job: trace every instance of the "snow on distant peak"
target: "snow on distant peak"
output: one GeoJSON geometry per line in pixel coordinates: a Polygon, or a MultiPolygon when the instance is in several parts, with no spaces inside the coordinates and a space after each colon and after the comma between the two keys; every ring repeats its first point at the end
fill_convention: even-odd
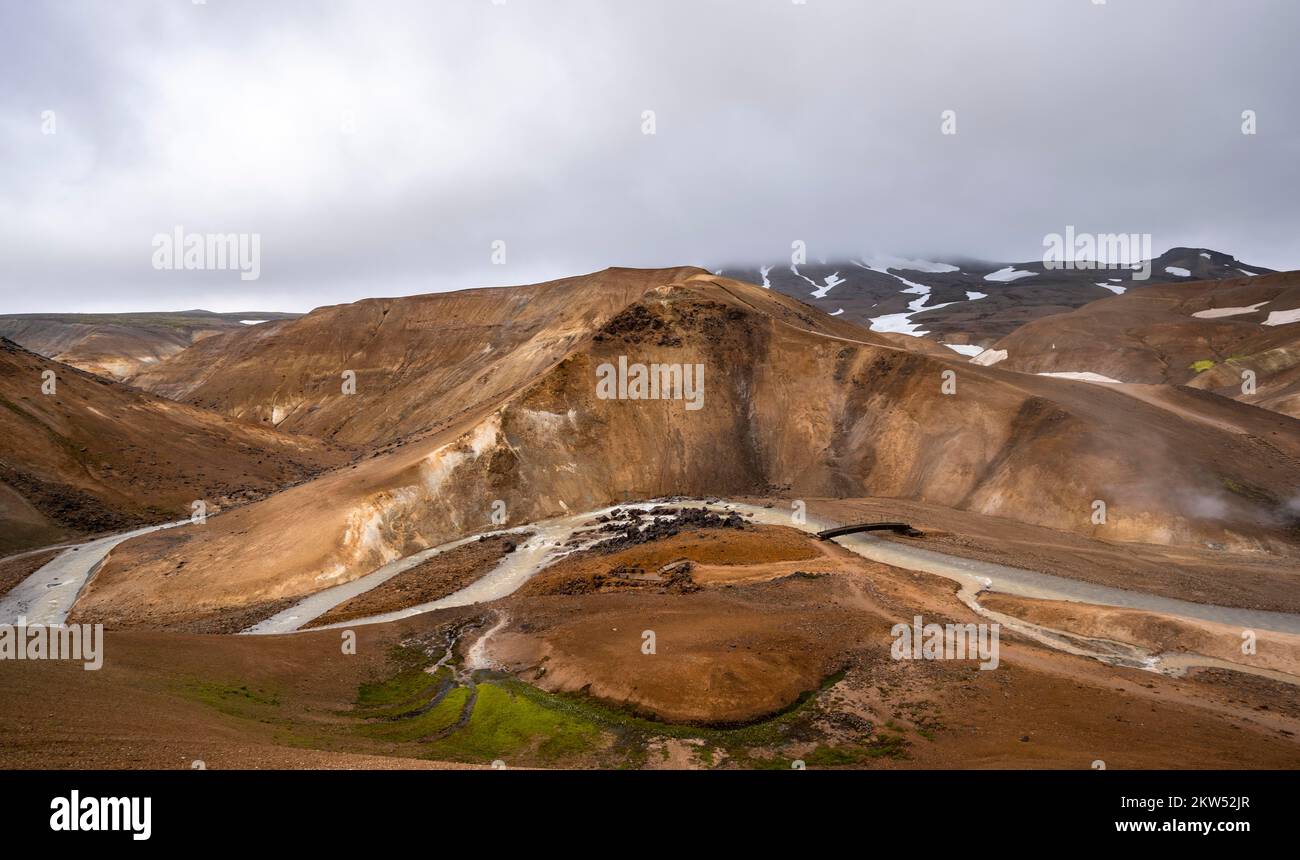
{"type": "Polygon", "coordinates": [[[820,299],[825,297],[830,290],[844,282],[837,271],[826,278],[824,284],[820,285],[810,278],[804,275],[798,271],[798,266],[792,265],[789,270],[797,276],[804,280],[810,285],[814,287],[814,291],[811,294],[812,297],[820,299]]]}
{"type": "Polygon", "coordinates": [[[1166,266],[1165,271],[1166,273],[1180,277],[1190,277],[1191,273],[1189,269],[1175,266],[1166,266]]]}
{"type": "Polygon", "coordinates": [[[883,273],[890,269],[917,271],[931,273],[944,273],[960,271],[958,267],[949,264],[919,259],[910,259],[884,254],[877,254],[866,258],[860,263],[864,268],[883,273]]]}
{"type": "Polygon", "coordinates": [[[834,312],[829,314],[829,316],[838,316],[844,313],[844,308],[840,308],[834,312]]]}
{"type": "MultiPolygon", "coordinates": [[[[917,283],[907,279],[888,270],[888,267],[876,265],[863,261],[855,261],[856,264],[865,269],[892,277],[904,284],[908,288],[900,291],[906,293],[911,293],[923,295],[928,294],[931,289],[929,286],[917,283]]],[[[945,265],[943,264],[932,264],[935,265],[945,265]]]]}
{"type": "Polygon", "coordinates": [[[842,283],[844,283],[844,279],[840,277],[838,272],[836,272],[825,278],[824,286],[817,288],[811,295],[815,298],[823,298],[828,294],[830,290],[842,283]]]}
{"type": "MultiPolygon", "coordinates": [[[[871,319],[870,329],[875,331],[900,333],[918,337],[929,334],[929,330],[921,331],[918,324],[912,323],[910,318],[917,313],[943,308],[956,303],[950,302],[927,306],[929,299],[929,289],[926,287],[920,298],[914,300],[909,303],[907,312],[885,315],[871,319]]],[[[906,290],[902,292],[914,292],[911,290],[906,290]]]]}
{"type": "Polygon", "coordinates": [[[988,297],[987,294],[975,291],[966,291],[967,301],[974,301],[983,299],[988,297]]]}
{"type": "Polygon", "coordinates": [[[1029,271],[1021,270],[1017,270],[1012,266],[1008,266],[1004,268],[984,276],[984,280],[988,281],[1005,283],[1014,281],[1021,278],[1033,276],[1037,273],[1029,271]]]}
{"type": "Polygon", "coordinates": [[[1126,293],[1126,287],[1106,282],[1096,282],[1096,286],[1106,289],[1118,295],[1126,293]]]}
{"type": "Polygon", "coordinates": [[[240,323],[244,325],[257,325],[266,322],[266,320],[240,320],[240,323]]]}

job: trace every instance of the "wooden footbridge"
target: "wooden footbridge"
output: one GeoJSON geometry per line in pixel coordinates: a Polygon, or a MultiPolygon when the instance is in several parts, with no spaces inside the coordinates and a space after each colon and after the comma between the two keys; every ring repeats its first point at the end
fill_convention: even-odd
{"type": "Polygon", "coordinates": [[[874,531],[892,531],[910,537],[923,537],[924,533],[906,523],[896,522],[877,522],[842,526],[818,532],[817,536],[825,541],[839,536],[861,532],[874,531]]]}

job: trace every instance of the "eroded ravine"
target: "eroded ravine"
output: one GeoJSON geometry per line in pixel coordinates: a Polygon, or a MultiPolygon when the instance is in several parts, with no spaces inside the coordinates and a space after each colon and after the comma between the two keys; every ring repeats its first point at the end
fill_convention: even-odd
{"type": "Polygon", "coordinates": [[[29,625],[59,625],[65,622],[73,606],[94,571],[114,547],[130,539],[157,531],[187,524],[189,519],[176,522],[147,527],[96,539],[64,549],[60,554],[32,573],[0,599],[0,623],[12,624],[24,617],[29,625]]]}

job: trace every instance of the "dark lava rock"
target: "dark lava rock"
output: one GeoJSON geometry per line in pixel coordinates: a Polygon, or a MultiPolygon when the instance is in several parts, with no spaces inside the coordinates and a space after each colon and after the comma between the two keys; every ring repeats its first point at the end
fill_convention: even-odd
{"type": "Polygon", "coordinates": [[[744,529],[748,524],[736,513],[719,514],[704,508],[684,508],[676,510],[673,514],[660,514],[660,507],[651,512],[658,517],[646,524],[635,522],[623,524],[611,522],[603,527],[602,531],[611,533],[611,537],[596,544],[592,550],[600,552],[615,552],[640,544],[672,537],[684,530],[704,528],[723,528],[744,529]]]}

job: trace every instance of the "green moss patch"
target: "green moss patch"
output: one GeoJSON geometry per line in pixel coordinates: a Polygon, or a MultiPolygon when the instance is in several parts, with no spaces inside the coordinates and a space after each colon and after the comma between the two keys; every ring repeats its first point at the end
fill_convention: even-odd
{"type": "Polygon", "coordinates": [[[231,682],[227,683],[195,680],[185,685],[182,690],[185,696],[214,708],[223,713],[244,718],[263,719],[275,714],[281,703],[278,693],[267,689],[231,682]]]}

